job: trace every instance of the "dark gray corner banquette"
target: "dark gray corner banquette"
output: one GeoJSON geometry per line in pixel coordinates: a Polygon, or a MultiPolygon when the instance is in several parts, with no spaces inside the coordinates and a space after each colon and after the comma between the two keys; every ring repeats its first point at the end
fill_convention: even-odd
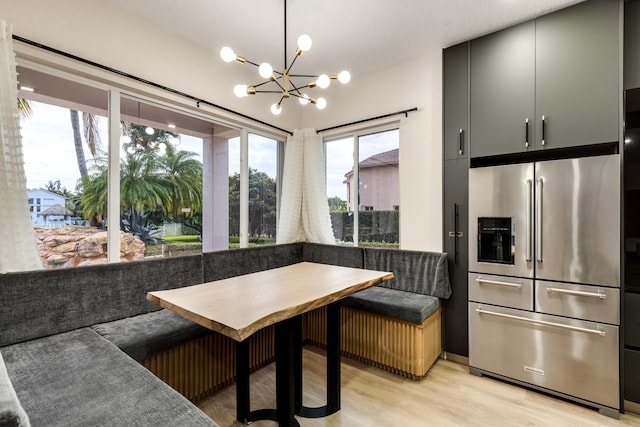
{"type": "MultiPolygon", "coordinates": [[[[186,286],[284,266],[305,261],[395,272],[394,281],[344,299],[342,319],[350,324],[350,310],[369,316],[379,316],[412,325],[421,330],[440,310],[440,298],[448,298],[450,291],[443,254],[385,249],[368,249],[304,243],[214,252],[198,255],[66,269],[0,274],[0,425],[27,425],[66,426],[105,425],[168,426],[213,426],[217,425],[191,402],[211,391],[233,381],[234,347],[230,340],[148,302],[145,295],[150,291],[186,286]],[[198,363],[214,364],[229,372],[223,376],[205,380],[198,363]],[[176,372],[182,385],[172,383],[166,365],[176,372]],[[195,360],[175,355],[181,351],[195,360]]],[[[270,331],[262,331],[251,338],[256,357],[255,368],[274,360],[270,331]]],[[[425,375],[421,366],[416,374],[409,369],[390,367],[392,371],[413,377],[425,375]]],[[[307,322],[307,342],[323,344],[314,338],[313,322],[307,322]]],[[[368,357],[345,347],[342,353],[367,361],[368,357]]],[[[442,346],[435,346],[436,358],[442,346]]],[[[373,364],[385,367],[374,359],[373,364]]]]}

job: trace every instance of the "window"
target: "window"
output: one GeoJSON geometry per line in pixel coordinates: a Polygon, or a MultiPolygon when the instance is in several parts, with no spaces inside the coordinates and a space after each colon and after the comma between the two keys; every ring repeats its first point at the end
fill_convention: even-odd
{"type": "MultiPolygon", "coordinates": [[[[46,268],[55,268],[138,259],[143,257],[174,256],[259,244],[275,244],[279,197],[277,183],[284,143],[272,137],[218,123],[200,109],[174,108],[171,104],[120,92],[117,88],[42,66],[38,70],[19,64],[20,84],[37,88],[35,92],[19,92],[19,96],[28,100],[33,113],[22,120],[23,151],[31,216],[35,229],[54,234],[54,228],[68,228],[65,232],[98,234],[89,248],[83,247],[83,256],[91,252],[96,260],[76,256],[50,257],[45,254],[42,259],[46,268]],[[119,236],[118,231],[124,231],[139,239],[134,254],[121,249],[121,245],[107,246],[107,236],[119,236]],[[108,127],[117,128],[120,122],[120,134],[109,140],[108,127]],[[120,191],[109,191],[107,183],[120,180],[120,191]],[[109,117],[109,111],[119,105],[121,117],[109,117]]],[[[72,254],[71,243],[64,253],[72,254]]]]}
{"type": "Polygon", "coordinates": [[[281,165],[278,160],[278,154],[281,143],[275,139],[252,133],[247,133],[246,141],[247,163],[243,164],[241,155],[243,142],[243,137],[231,139],[229,145],[229,247],[234,248],[250,246],[275,244],[276,238],[278,199],[278,177],[281,165]],[[243,185],[247,189],[246,202],[241,204],[241,196],[243,185]],[[245,229],[246,239],[241,239],[243,226],[245,229]]]}
{"type": "MultiPolygon", "coordinates": [[[[123,95],[121,99],[120,188],[121,224],[122,230],[140,238],[145,247],[143,256],[176,256],[202,253],[203,220],[203,139],[212,136],[213,125],[194,119],[189,121],[181,114],[159,105],[123,95]],[[183,127],[189,122],[191,127],[183,127]]],[[[122,252],[129,261],[143,257],[134,251],[127,253],[122,252]]]]}
{"type": "Polygon", "coordinates": [[[357,241],[359,246],[399,247],[399,129],[393,129],[374,133],[356,134],[350,137],[326,142],[327,174],[327,191],[334,235],[339,242],[350,242],[357,241]],[[354,156],[359,160],[354,168],[354,156]]]}
{"type": "Polygon", "coordinates": [[[267,244],[275,244],[276,237],[277,209],[278,141],[273,139],[250,133],[248,137],[249,199],[248,207],[249,211],[248,231],[250,244],[262,245],[267,244]]]}
{"type": "Polygon", "coordinates": [[[81,180],[87,177],[106,140],[106,122],[107,92],[98,88],[29,69],[19,67],[20,83],[36,88],[35,92],[19,92],[19,96],[26,99],[32,113],[21,116],[21,129],[24,164],[31,218],[43,267],[49,269],[103,263],[106,257],[107,236],[101,222],[89,227],[91,220],[85,220],[83,198],[86,191],[81,180]],[[49,238],[59,234],[66,234],[64,239],[49,238]],[[78,248],[82,244],[83,256],[79,255],[78,248]]]}
{"type": "Polygon", "coordinates": [[[354,238],[354,214],[353,203],[351,198],[353,194],[351,187],[353,169],[354,137],[350,137],[341,139],[325,142],[326,174],[326,180],[327,194],[332,226],[334,236],[337,242],[341,244],[353,244],[354,238]]]}

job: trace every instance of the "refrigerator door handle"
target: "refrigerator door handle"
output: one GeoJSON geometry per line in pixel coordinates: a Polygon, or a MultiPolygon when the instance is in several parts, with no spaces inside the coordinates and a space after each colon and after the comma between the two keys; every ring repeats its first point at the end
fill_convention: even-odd
{"type": "Polygon", "coordinates": [[[477,283],[482,284],[482,283],[503,286],[507,287],[522,288],[522,284],[520,283],[516,283],[500,281],[485,279],[481,278],[483,277],[479,277],[475,279],[477,283]]]}
{"type": "Polygon", "coordinates": [[[542,235],[543,213],[543,178],[537,178],[536,183],[537,183],[536,190],[536,209],[537,207],[536,216],[536,258],[538,263],[543,263],[543,242],[542,235]]]}
{"type": "Polygon", "coordinates": [[[533,193],[533,184],[531,179],[526,180],[527,190],[527,195],[526,228],[526,262],[528,263],[532,261],[532,240],[533,226],[532,219],[533,213],[532,209],[533,193]]]}
{"type": "Polygon", "coordinates": [[[521,321],[529,323],[554,327],[580,332],[605,336],[606,334],[604,330],[586,328],[553,322],[546,321],[533,319],[525,317],[518,316],[490,311],[485,310],[478,306],[475,311],[480,314],[485,314],[498,317],[506,318],[514,320],[521,321]]]}
{"type": "Polygon", "coordinates": [[[554,293],[552,292],[563,294],[577,296],[589,297],[602,299],[606,299],[607,295],[599,290],[596,292],[589,292],[573,290],[550,287],[545,288],[550,293],[554,293]]]}

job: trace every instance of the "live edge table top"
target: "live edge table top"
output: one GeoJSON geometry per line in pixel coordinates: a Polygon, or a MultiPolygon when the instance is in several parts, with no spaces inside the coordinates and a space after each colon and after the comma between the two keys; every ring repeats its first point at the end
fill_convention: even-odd
{"type": "Polygon", "coordinates": [[[303,262],[288,266],[211,282],[176,289],[148,292],[147,299],[181,316],[238,341],[243,341],[258,330],[278,322],[332,303],[354,293],[393,278],[393,273],[315,263],[303,262]]]}

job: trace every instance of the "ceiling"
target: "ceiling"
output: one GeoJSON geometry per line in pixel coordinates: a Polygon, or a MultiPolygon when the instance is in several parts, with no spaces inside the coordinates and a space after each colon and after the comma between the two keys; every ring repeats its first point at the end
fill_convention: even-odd
{"type": "MultiPolygon", "coordinates": [[[[582,0],[288,0],[287,5],[287,56],[289,62],[295,54],[297,36],[305,33],[312,37],[313,47],[295,64],[296,73],[321,74],[337,73],[346,68],[354,76],[373,72],[424,54],[450,46],[579,2],[582,0]]],[[[215,57],[223,46],[231,46],[237,54],[257,63],[268,62],[278,70],[284,65],[284,0],[135,0],[106,0],[128,12],[209,50],[215,57]]]]}
{"type": "MultiPolygon", "coordinates": [[[[313,47],[296,62],[294,71],[298,74],[336,73],[346,69],[355,77],[373,72],[509,26],[581,1],[574,0],[287,0],[287,57],[290,62],[295,52],[297,37],[304,32],[313,38],[313,47]]],[[[208,50],[218,61],[220,48],[228,44],[238,54],[258,63],[270,62],[276,70],[284,65],[284,0],[105,0],[131,14],[208,50]]],[[[20,84],[37,88],[36,93],[20,93],[23,97],[98,114],[106,114],[106,92],[22,67],[19,73],[20,84]]],[[[161,128],[170,122],[178,125],[178,131],[196,136],[211,135],[214,126],[216,134],[237,131],[183,114],[132,100],[123,100],[122,111],[126,119],[161,128]]]]}

